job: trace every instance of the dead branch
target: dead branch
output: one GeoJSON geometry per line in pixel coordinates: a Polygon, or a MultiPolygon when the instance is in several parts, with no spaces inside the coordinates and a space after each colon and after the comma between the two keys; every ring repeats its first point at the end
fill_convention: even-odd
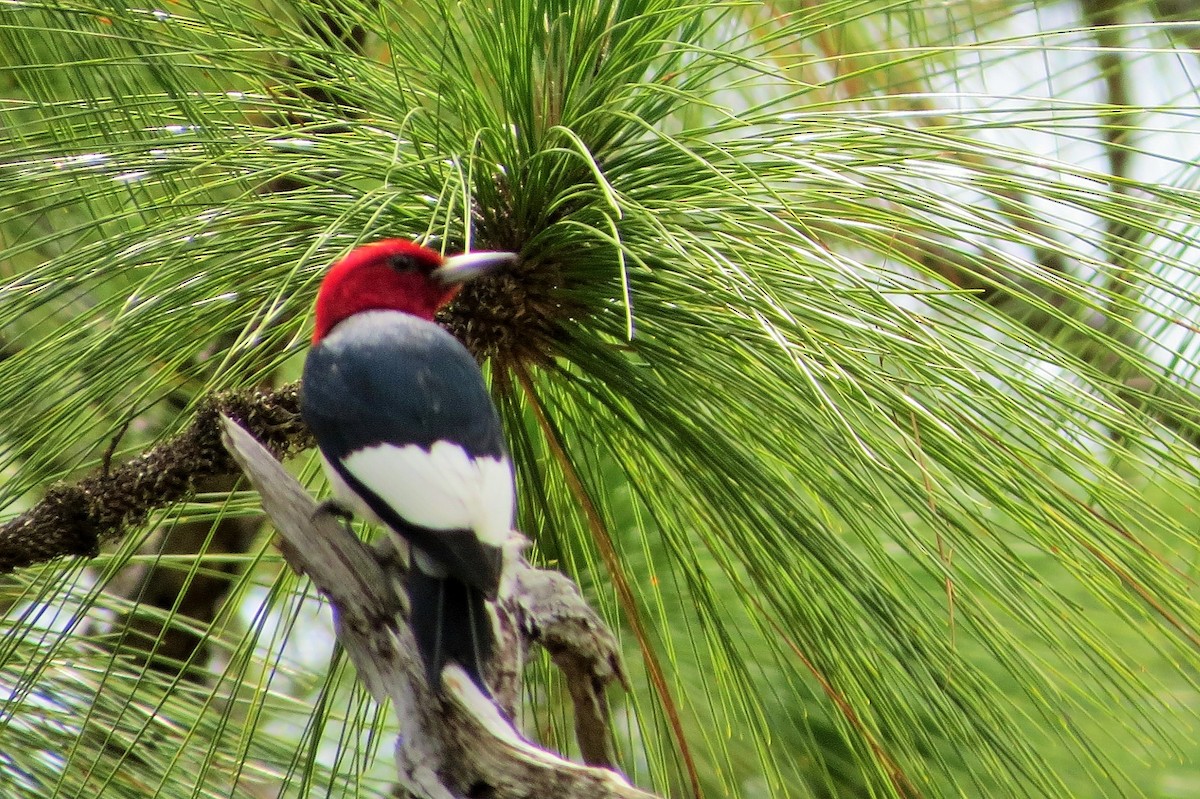
{"type": "Polygon", "coordinates": [[[416,799],[487,796],[493,799],[654,799],[611,769],[575,764],[524,739],[511,724],[525,649],[532,642],[548,647],[556,663],[569,664],[565,671],[574,698],[582,750],[590,760],[610,762],[604,686],[615,680],[624,681],[614,638],[565,576],[531,567],[519,554],[525,539],[516,533],[507,554],[510,565],[497,607],[503,631],[493,672],[493,688],[508,716],[482,694],[456,665],[444,671],[444,697],[438,698],[429,690],[405,616],[405,603],[397,588],[404,566],[389,545],[370,548],[331,516],[319,513],[311,497],[252,436],[234,422],[223,419],[225,443],[262,496],[263,507],[283,539],[280,547],[292,569],[309,576],[334,607],[337,637],[356,666],[359,678],[379,702],[390,699],[400,728],[395,754],[400,789],[416,799]]]}

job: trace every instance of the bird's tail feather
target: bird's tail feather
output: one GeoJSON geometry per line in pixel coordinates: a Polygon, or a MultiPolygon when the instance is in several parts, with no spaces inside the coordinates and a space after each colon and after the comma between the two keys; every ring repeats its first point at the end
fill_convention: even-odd
{"type": "Polygon", "coordinates": [[[494,647],[494,632],[484,593],[450,576],[438,577],[428,575],[415,565],[408,571],[407,586],[411,610],[410,623],[429,683],[436,693],[441,691],[441,671],[448,662],[458,663],[485,694],[491,696],[483,677],[485,666],[490,661],[494,647]]]}

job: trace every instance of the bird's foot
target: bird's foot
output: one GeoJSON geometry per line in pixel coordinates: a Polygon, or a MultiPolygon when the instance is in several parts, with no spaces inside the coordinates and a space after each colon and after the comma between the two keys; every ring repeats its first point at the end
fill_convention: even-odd
{"type": "Polygon", "coordinates": [[[335,499],[329,498],[320,502],[314,510],[311,518],[314,520],[322,516],[331,516],[341,521],[345,527],[349,528],[354,516],[352,511],[346,505],[335,499]]]}

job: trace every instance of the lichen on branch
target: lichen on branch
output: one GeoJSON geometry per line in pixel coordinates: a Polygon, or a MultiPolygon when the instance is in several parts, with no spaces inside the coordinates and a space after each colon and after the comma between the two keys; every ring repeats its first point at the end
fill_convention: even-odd
{"type": "Polygon", "coordinates": [[[126,462],[88,476],[75,483],[61,483],[50,487],[35,506],[0,526],[0,574],[64,556],[94,557],[102,543],[118,538],[132,528],[144,523],[153,511],[193,495],[198,480],[219,475],[236,474],[240,471],[222,444],[219,418],[224,415],[237,420],[276,456],[283,457],[314,446],[312,437],[299,415],[299,383],[293,383],[272,391],[255,389],[211,393],[202,399],[191,422],[183,431],[126,462]]]}

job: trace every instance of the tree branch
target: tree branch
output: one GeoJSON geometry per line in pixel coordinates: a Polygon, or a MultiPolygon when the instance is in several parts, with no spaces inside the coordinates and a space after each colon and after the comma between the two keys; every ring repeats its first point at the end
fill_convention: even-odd
{"type": "Polygon", "coordinates": [[[95,557],[101,543],[121,536],[127,529],[144,523],[152,511],[193,495],[198,479],[238,473],[237,467],[222,445],[218,419],[222,414],[240,421],[276,455],[285,456],[313,446],[313,438],[299,415],[299,383],[293,383],[274,391],[252,390],[211,394],[202,400],[191,423],[183,432],[116,468],[85,477],[77,483],[54,485],[34,507],[0,526],[0,574],[63,556],[95,557]]]}
{"type": "MultiPolygon", "coordinates": [[[[226,444],[262,496],[263,507],[283,539],[281,548],[292,569],[309,576],[334,607],[337,637],[356,667],[359,678],[378,701],[391,700],[400,728],[395,754],[400,788],[415,799],[486,796],[495,799],[653,799],[651,795],[631,786],[615,771],[572,763],[525,740],[496,706],[481,693],[457,665],[443,671],[444,698],[430,692],[405,616],[406,604],[396,589],[405,567],[389,543],[372,549],[329,515],[320,513],[310,496],[250,434],[227,418],[222,424],[226,444]]],[[[491,682],[511,718],[525,649],[534,641],[547,647],[556,661],[573,664],[566,674],[573,696],[584,697],[576,712],[583,751],[607,759],[607,729],[596,729],[597,720],[607,716],[602,689],[613,680],[624,680],[614,638],[565,576],[532,568],[519,556],[526,539],[516,532],[506,547],[507,573],[496,609],[503,629],[491,682]]]]}

